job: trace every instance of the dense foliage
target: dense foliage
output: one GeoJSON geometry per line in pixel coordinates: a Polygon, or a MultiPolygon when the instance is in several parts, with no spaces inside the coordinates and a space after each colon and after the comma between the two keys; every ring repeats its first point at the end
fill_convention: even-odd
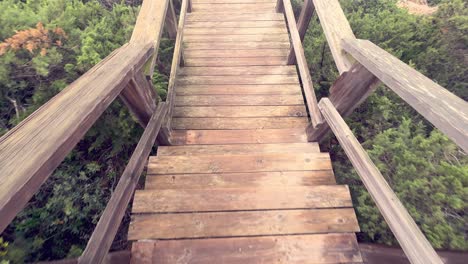
{"type": "MultiPolygon", "coordinates": [[[[468,158],[466,154],[387,88],[382,86],[346,120],[346,121],[408,210],[435,248],[468,250],[467,230],[468,188],[468,158]]],[[[468,8],[463,0],[440,0],[438,12],[432,16],[419,16],[409,15],[407,11],[396,7],[395,1],[387,0],[368,1],[364,0],[340,1],[343,8],[357,37],[370,40],[391,53],[464,99],[468,100],[468,68],[466,60],[468,36],[468,8]]],[[[332,137],[324,142],[333,156],[336,175],[339,181],[350,185],[358,218],[362,232],[359,237],[363,240],[389,244],[396,244],[391,232],[335,139],[332,137]]],[[[329,88],[338,75],[330,52],[316,16],[311,23],[305,41],[306,53],[319,96],[327,96],[329,88]]]]}
{"type": "MultiPolygon", "coordinates": [[[[129,1],[65,0],[2,0],[0,4],[0,129],[0,135],[6,132],[129,38],[138,10],[129,1]]],[[[468,158],[464,153],[389,90],[381,86],[347,121],[374,161],[424,232],[435,247],[467,250],[468,158]]],[[[78,256],[83,249],[142,131],[118,99],[111,106],[14,221],[0,237],[0,257],[16,263],[78,256]]],[[[356,35],[360,38],[369,39],[463,98],[468,99],[468,72],[466,59],[468,36],[468,9],[464,0],[433,0],[428,2],[439,5],[439,11],[433,16],[414,16],[397,7],[393,0],[346,0],[342,5],[356,35]]],[[[350,185],[362,232],[361,240],[390,244],[396,243],[380,214],[334,138],[330,137],[324,144],[333,155],[335,171],[339,181],[350,185]]],[[[304,43],[307,57],[319,96],[327,96],[329,88],[338,75],[316,16],[314,16],[304,43]]],[[[163,38],[154,84],[160,95],[164,99],[172,51],[172,41],[163,38]]],[[[125,248],[125,222],[113,245],[114,249],[125,248]]],[[[295,4],[295,13],[301,9],[295,4]]]]}

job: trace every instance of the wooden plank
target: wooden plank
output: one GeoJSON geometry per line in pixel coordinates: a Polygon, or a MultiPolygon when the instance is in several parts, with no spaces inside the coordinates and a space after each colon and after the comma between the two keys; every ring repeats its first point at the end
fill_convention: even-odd
{"type": "Polygon", "coordinates": [[[201,85],[179,86],[176,87],[176,94],[179,95],[302,95],[301,87],[299,85],[283,84],[281,85],[201,85]]]}
{"type": "Polygon", "coordinates": [[[299,72],[302,84],[307,106],[310,113],[312,123],[314,127],[321,122],[321,115],[319,109],[312,82],[312,78],[308,67],[301,41],[301,39],[298,32],[294,15],[290,0],[283,0],[284,4],[284,9],[291,38],[299,72]]]}
{"type": "Polygon", "coordinates": [[[324,186],[290,187],[286,188],[280,187],[268,187],[254,188],[250,187],[232,188],[220,188],[218,189],[210,187],[202,189],[154,190],[136,190],[132,208],[132,213],[162,213],[185,212],[204,212],[227,211],[254,210],[306,209],[339,208],[348,207],[352,207],[351,199],[348,187],[345,185],[326,185],[324,186]]]}
{"type": "Polygon", "coordinates": [[[304,105],[300,106],[298,105],[296,106],[234,106],[236,107],[228,106],[200,107],[176,107],[174,110],[174,117],[244,117],[307,117],[307,112],[304,105]]]}
{"type": "Polygon", "coordinates": [[[193,0],[191,1],[195,4],[233,4],[237,3],[241,4],[258,3],[274,3],[277,1],[273,0],[193,0]]]}
{"type": "Polygon", "coordinates": [[[185,54],[187,58],[208,58],[219,57],[228,58],[232,58],[263,57],[283,57],[288,55],[288,49],[250,49],[242,50],[244,49],[231,50],[221,49],[215,50],[217,49],[207,50],[192,50],[188,49],[190,50],[185,50],[185,54]]]}
{"type": "Polygon", "coordinates": [[[338,0],[313,0],[314,5],[329,46],[336,65],[340,74],[350,69],[354,63],[352,59],[348,58],[341,43],[342,39],[355,39],[355,37],[338,0]]]}
{"type": "Polygon", "coordinates": [[[172,128],[177,130],[196,129],[245,129],[264,129],[287,128],[306,128],[309,120],[305,117],[251,117],[249,118],[173,118],[172,128]]]}
{"type": "Polygon", "coordinates": [[[185,43],[192,42],[288,42],[289,38],[288,34],[267,34],[245,35],[237,35],[233,34],[227,35],[208,35],[199,34],[195,35],[187,35],[183,38],[185,43]]]}
{"type": "Polygon", "coordinates": [[[260,144],[271,143],[284,143],[307,142],[307,140],[304,129],[300,128],[291,129],[272,129],[250,130],[185,130],[173,131],[173,139],[174,145],[200,145],[223,144],[239,144],[256,143],[260,144]]]}
{"type": "Polygon", "coordinates": [[[232,95],[234,96],[226,95],[208,95],[204,96],[176,96],[176,106],[211,106],[246,105],[244,106],[251,105],[278,106],[279,105],[303,105],[303,100],[302,96],[298,95],[249,95],[245,96],[241,95],[232,95]]]}
{"type": "Polygon", "coordinates": [[[165,23],[165,28],[168,34],[170,39],[175,39],[177,35],[177,17],[174,10],[173,0],[168,0],[169,2],[165,23]]]}
{"type": "MultiPolygon", "coordinates": [[[[304,1],[299,18],[297,22],[297,27],[301,42],[303,41],[312,17],[314,12],[314,8],[312,0],[304,0],[304,1]]],[[[292,65],[296,63],[294,50],[291,48],[288,59],[288,64],[292,65]]]]}
{"type": "Polygon", "coordinates": [[[280,27],[284,27],[285,25],[283,21],[278,20],[274,20],[270,21],[266,20],[267,21],[239,21],[209,22],[192,21],[187,23],[185,29],[194,28],[220,28],[218,29],[225,28],[261,28],[280,27]]]}
{"type": "Polygon", "coordinates": [[[319,148],[317,143],[285,143],[281,144],[244,144],[222,145],[213,145],[179,146],[158,146],[158,156],[172,156],[195,155],[226,155],[237,154],[260,153],[309,153],[320,152],[319,148]]]}
{"type": "Polygon", "coordinates": [[[128,163],[98,223],[89,240],[85,250],[79,259],[77,263],[101,263],[109,251],[110,248],[121,222],[141,174],[145,166],[146,160],[149,155],[168,109],[166,104],[162,103],[158,107],[154,114],[151,118],[128,163]]]}
{"type": "Polygon", "coordinates": [[[211,67],[216,66],[220,67],[231,66],[251,66],[274,65],[286,65],[287,56],[283,56],[279,57],[264,57],[242,58],[228,58],[224,57],[212,58],[190,58],[186,59],[185,65],[189,67],[195,66],[198,67],[202,66],[207,67],[211,67]]]}
{"type": "Polygon", "coordinates": [[[134,74],[133,78],[130,81],[124,90],[120,93],[120,97],[124,103],[142,126],[146,127],[152,115],[156,108],[157,95],[154,88],[150,82],[146,78],[142,72],[139,72],[134,74]]]}
{"type": "Polygon", "coordinates": [[[274,172],[238,173],[189,174],[163,175],[156,176],[149,174],[146,179],[145,189],[155,189],[159,190],[170,189],[202,189],[207,187],[218,188],[239,188],[247,186],[259,188],[266,187],[283,187],[285,188],[303,186],[330,185],[336,184],[332,170],[324,170],[320,171],[296,171],[274,172]]]}
{"type": "Polygon", "coordinates": [[[304,153],[292,154],[265,153],[263,154],[226,155],[188,156],[163,156],[152,158],[148,164],[148,174],[173,174],[196,173],[220,173],[243,172],[291,171],[318,170],[327,170],[332,168],[330,159],[328,153],[304,153]]]}
{"type": "Polygon", "coordinates": [[[216,22],[239,21],[284,21],[284,18],[282,14],[273,13],[245,14],[231,14],[213,13],[209,14],[203,13],[193,13],[187,15],[187,22],[192,22],[196,21],[205,22],[216,22]]]}
{"type": "MultiPolygon", "coordinates": [[[[348,116],[374,91],[380,81],[361,64],[357,63],[348,71],[343,73],[334,83],[330,89],[330,99],[337,110],[342,116],[348,116]]],[[[314,127],[310,124],[307,129],[307,133],[309,141],[320,141],[331,130],[326,122],[324,122],[314,127]]]]}
{"type": "Polygon", "coordinates": [[[215,27],[211,28],[185,28],[183,32],[187,35],[242,35],[265,34],[287,34],[287,30],[284,24],[282,26],[270,27],[262,27],[246,28],[238,27],[240,28],[235,27],[231,28],[219,28],[215,27]]]}
{"type": "Polygon", "coordinates": [[[282,49],[284,48],[289,49],[290,45],[289,41],[279,42],[222,42],[218,42],[214,43],[205,41],[207,42],[192,42],[184,43],[184,47],[191,50],[194,49],[206,50],[217,49],[229,49],[233,50],[240,49],[264,49],[262,48],[271,49],[282,49]]]}
{"type": "Polygon", "coordinates": [[[182,67],[178,73],[179,76],[228,76],[235,75],[233,76],[242,75],[242,76],[249,75],[297,75],[296,66],[246,66],[244,67],[222,67],[224,68],[216,67],[182,67]]]}
{"type": "MultiPolygon", "coordinates": [[[[187,240],[141,241],[134,243],[134,248],[141,249],[135,246],[143,243],[152,245],[146,247],[151,253],[140,253],[141,251],[132,251],[132,256],[153,255],[156,263],[167,264],[178,263],[182,258],[187,263],[208,263],[214,259],[221,260],[225,264],[233,264],[242,263],[247,264],[270,263],[310,264],[335,263],[355,263],[362,262],[362,258],[360,254],[358,245],[354,234],[345,233],[341,234],[325,234],[282,236],[259,237],[217,238],[198,240],[191,239],[187,240]]],[[[138,263],[153,263],[151,262],[142,262],[139,257],[138,263]]]]}
{"type": "Polygon", "coordinates": [[[444,133],[457,144],[466,152],[468,152],[468,103],[434,82],[425,76],[374,44],[366,40],[348,40],[343,42],[343,47],[357,60],[419,113],[444,133]]]}
{"type": "Polygon", "coordinates": [[[153,50],[151,44],[144,46],[130,44],[118,49],[65,89],[0,138],[0,196],[0,233],[30,199],[52,172],[62,161],[115,98],[117,97],[133,76],[134,72],[139,70],[151,55],[153,50]]]}
{"type": "Polygon", "coordinates": [[[295,84],[299,85],[299,80],[297,75],[257,75],[253,76],[180,76],[177,80],[177,85],[212,85],[235,84],[239,85],[250,84],[295,84]]]}
{"type": "Polygon", "coordinates": [[[271,2],[267,3],[198,3],[194,5],[193,12],[213,12],[234,11],[250,11],[273,12],[275,9],[275,3],[271,2]]]}
{"type": "Polygon", "coordinates": [[[322,209],[300,210],[261,211],[243,212],[195,213],[165,214],[135,215],[130,225],[128,237],[129,240],[152,239],[189,238],[210,237],[221,237],[244,236],[266,235],[307,234],[340,232],[354,232],[359,231],[359,229],[353,208],[345,208],[343,209],[322,209]]]}
{"type": "Polygon", "coordinates": [[[320,103],[320,108],[325,119],[331,128],[363,182],[396,238],[412,263],[443,263],[439,257],[407,211],[375,165],[347,125],[343,119],[336,110],[328,98],[323,98],[320,103]]]}

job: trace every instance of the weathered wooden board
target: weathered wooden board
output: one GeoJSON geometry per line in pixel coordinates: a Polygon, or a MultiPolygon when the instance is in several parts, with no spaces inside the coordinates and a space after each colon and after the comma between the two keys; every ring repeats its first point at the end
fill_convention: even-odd
{"type": "MultiPolygon", "coordinates": [[[[303,41],[308,28],[310,23],[310,21],[314,13],[314,7],[312,1],[313,0],[304,0],[301,11],[300,15],[297,21],[297,28],[301,41],[303,41]]],[[[296,63],[294,50],[291,47],[290,53],[288,59],[288,64],[292,65],[296,63]]]]}
{"type": "Polygon", "coordinates": [[[249,84],[295,84],[299,85],[299,80],[297,76],[291,75],[257,75],[253,76],[180,76],[177,80],[176,85],[211,85],[234,84],[240,85],[249,84]]]}
{"type": "Polygon", "coordinates": [[[160,213],[183,212],[204,212],[227,211],[293,209],[312,209],[352,207],[351,199],[348,187],[345,185],[327,185],[323,186],[291,187],[286,188],[280,187],[264,187],[254,188],[250,187],[230,188],[217,188],[208,187],[203,189],[151,190],[136,190],[132,208],[132,213],[160,213]]]}
{"type": "Polygon", "coordinates": [[[227,35],[212,35],[196,34],[188,35],[184,36],[184,43],[191,42],[285,42],[289,41],[289,35],[281,33],[279,34],[268,34],[246,35],[237,35],[233,34],[227,35]]]}
{"type": "Polygon", "coordinates": [[[261,12],[266,13],[270,12],[271,13],[275,11],[276,3],[270,2],[268,3],[212,3],[198,3],[193,6],[193,12],[223,12],[240,11],[244,12],[249,11],[247,12],[257,11],[261,12]]]}
{"type": "Polygon", "coordinates": [[[274,20],[270,21],[236,21],[214,22],[205,22],[193,21],[186,24],[186,29],[193,28],[220,28],[218,29],[225,28],[259,28],[280,27],[284,27],[284,22],[279,20],[274,20]]]}
{"type": "Polygon", "coordinates": [[[305,130],[301,128],[294,129],[274,129],[252,130],[183,130],[173,131],[173,141],[174,145],[200,145],[223,144],[233,144],[256,143],[262,144],[267,143],[284,143],[303,142],[307,142],[305,130]]]}
{"type": "Polygon", "coordinates": [[[185,238],[208,237],[250,236],[261,235],[273,235],[326,233],[341,232],[359,232],[359,228],[353,208],[344,208],[342,209],[327,209],[293,210],[238,212],[198,213],[134,215],[133,220],[129,226],[128,240],[185,238]]]}
{"type": "Polygon", "coordinates": [[[172,156],[195,155],[224,155],[258,153],[311,153],[320,152],[318,143],[285,143],[281,144],[243,144],[221,145],[215,145],[169,146],[158,146],[158,156],[172,156]]]}
{"type": "Polygon", "coordinates": [[[276,0],[192,0],[192,3],[195,4],[234,4],[238,3],[242,4],[257,3],[276,3],[276,0]]]}
{"type": "Polygon", "coordinates": [[[181,96],[186,95],[302,95],[301,88],[299,85],[284,84],[278,85],[237,85],[200,85],[178,86],[176,88],[176,94],[181,96]]]}
{"type": "Polygon", "coordinates": [[[178,74],[180,76],[233,76],[258,75],[284,75],[297,76],[296,66],[246,66],[244,67],[186,67],[180,67],[178,74]]]}
{"type": "Polygon", "coordinates": [[[287,34],[287,30],[285,26],[267,27],[243,28],[232,27],[234,28],[219,28],[215,27],[211,28],[184,28],[184,35],[241,35],[245,35],[268,34],[287,34]]]}
{"type": "Polygon", "coordinates": [[[155,189],[159,190],[170,189],[200,189],[208,187],[217,188],[239,188],[247,186],[260,188],[265,187],[283,187],[285,188],[303,186],[332,185],[336,184],[332,170],[322,170],[320,171],[296,171],[274,172],[238,173],[224,173],[202,174],[186,174],[164,175],[159,175],[155,176],[150,174],[146,177],[145,189],[155,189]]]}
{"type": "Polygon", "coordinates": [[[247,264],[270,263],[309,264],[352,263],[361,263],[362,259],[356,239],[354,234],[343,233],[341,234],[326,234],[279,236],[257,237],[223,238],[177,240],[155,241],[140,241],[133,243],[132,254],[132,263],[158,263],[162,264],[185,263],[201,264],[210,263],[213,259],[222,260],[222,264],[235,264],[242,263],[247,264]]]}
{"type": "Polygon", "coordinates": [[[232,95],[234,96],[226,95],[207,95],[203,96],[176,96],[176,106],[211,106],[244,105],[269,105],[273,106],[282,105],[303,105],[303,100],[302,96],[298,95],[250,95],[246,96],[240,95],[232,95]]]}
{"type": "Polygon", "coordinates": [[[263,49],[229,50],[224,49],[216,50],[215,49],[209,50],[193,50],[187,49],[184,54],[189,58],[214,58],[218,57],[229,58],[239,58],[244,57],[242,58],[253,57],[280,57],[287,56],[289,51],[288,49],[263,49]]]}
{"type": "Polygon", "coordinates": [[[328,153],[301,153],[293,154],[287,153],[283,154],[273,153],[265,153],[261,154],[227,155],[185,156],[162,156],[153,158],[148,164],[148,174],[167,174],[200,173],[220,173],[243,172],[257,172],[280,171],[328,170],[331,169],[331,162],[328,153]]]}
{"type": "Polygon", "coordinates": [[[274,13],[270,13],[248,14],[227,14],[213,13],[209,14],[203,13],[193,13],[187,15],[187,22],[199,21],[204,22],[209,22],[214,21],[214,22],[237,21],[284,21],[284,18],[282,14],[274,13]]]}
{"type": "Polygon", "coordinates": [[[196,67],[203,66],[210,66],[208,67],[217,66],[221,67],[230,66],[248,66],[271,65],[287,65],[287,56],[283,56],[279,57],[271,57],[237,58],[222,57],[214,58],[186,58],[185,65],[190,67],[194,66],[196,67]]]}
{"type": "Polygon", "coordinates": [[[307,117],[307,112],[304,106],[296,105],[291,106],[231,106],[197,107],[176,107],[174,110],[174,117],[206,117],[204,118],[213,117],[307,117]]]}
{"type": "Polygon", "coordinates": [[[343,119],[336,110],[328,98],[325,98],[320,101],[320,108],[326,121],[330,126],[360,177],[383,216],[396,237],[405,253],[412,263],[443,263],[415,222],[386,181],[367,153],[363,148],[343,119]]]}
{"type": "Polygon", "coordinates": [[[173,118],[172,124],[172,128],[176,130],[199,129],[265,129],[288,128],[306,128],[309,120],[305,117],[250,117],[248,118],[173,118]]]}
{"type": "Polygon", "coordinates": [[[277,42],[267,42],[269,41],[255,42],[251,41],[251,42],[245,41],[247,42],[216,42],[216,43],[205,41],[207,42],[188,42],[184,43],[184,47],[191,50],[196,49],[204,50],[219,49],[228,49],[232,50],[243,49],[289,49],[290,45],[289,41],[277,42]]]}
{"type": "Polygon", "coordinates": [[[411,106],[435,126],[443,132],[468,153],[468,103],[434,82],[425,76],[382,49],[371,42],[366,40],[347,40],[343,42],[343,47],[357,60],[411,106]]]}

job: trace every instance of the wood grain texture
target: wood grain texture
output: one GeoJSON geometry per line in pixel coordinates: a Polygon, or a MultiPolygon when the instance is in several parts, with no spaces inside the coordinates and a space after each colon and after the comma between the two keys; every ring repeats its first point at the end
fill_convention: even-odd
{"type": "Polygon", "coordinates": [[[345,16],[338,0],[312,0],[328,43],[328,45],[331,51],[336,65],[340,74],[350,69],[353,64],[353,60],[346,55],[342,45],[342,39],[355,39],[354,33],[353,33],[348,21],[345,16]]]}
{"type": "Polygon", "coordinates": [[[268,57],[258,57],[236,58],[228,57],[206,58],[190,58],[186,59],[185,65],[190,67],[194,66],[195,67],[210,67],[217,66],[221,67],[230,66],[248,66],[271,65],[286,65],[287,54],[286,56],[268,57]]]}
{"type": "Polygon", "coordinates": [[[288,42],[289,38],[288,34],[282,33],[277,34],[268,34],[246,35],[235,34],[223,35],[210,35],[198,34],[186,35],[184,38],[184,42],[243,42],[288,42]]]}
{"type": "Polygon", "coordinates": [[[169,2],[165,21],[164,25],[166,32],[167,32],[170,39],[175,39],[177,34],[178,27],[177,22],[177,17],[175,13],[173,1],[175,0],[168,0],[169,2]]]}
{"type": "Polygon", "coordinates": [[[266,106],[291,105],[303,105],[303,100],[302,96],[298,95],[246,95],[248,96],[240,95],[208,95],[204,96],[176,96],[176,106],[228,106],[228,105],[232,106],[236,105],[240,106],[245,105],[262,105],[266,106]]]}
{"type": "MultiPolygon", "coordinates": [[[[297,27],[298,31],[301,41],[303,41],[312,17],[314,13],[314,8],[312,0],[305,0],[301,9],[301,12],[299,18],[297,22],[297,27]]],[[[288,65],[292,65],[296,63],[294,50],[291,47],[288,58],[288,65]]]]}
{"type": "Polygon", "coordinates": [[[284,188],[305,186],[332,185],[336,184],[332,170],[322,170],[320,171],[296,171],[274,172],[238,173],[224,173],[202,174],[193,174],[155,175],[149,174],[146,178],[145,190],[154,189],[160,190],[169,189],[201,189],[209,187],[216,188],[241,188],[246,186],[259,188],[268,187],[284,187],[284,188]]]}
{"type": "Polygon", "coordinates": [[[101,263],[109,251],[110,248],[135,189],[148,157],[153,146],[162,123],[167,112],[167,104],[161,103],[156,110],[149,121],[148,125],[138,143],[107,205],[94,231],[89,240],[85,250],[79,259],[77,263],[101,263]]]}
{"type": "Polygon", "coordinates": [[[235,76],[258,75],[282,75],[297,76],[296,66],[246,66],[244,67],[181,67],[179,70],[179,76],[235,76]]]}
{"type": "Polygon", "coordinates": [[[315,153],[320,151],[317,143],[285,143],[281,144],[243,144],[221,145],[212,145],[178,146],[158,146],[158,156],[173,156],[196,155],[224,155],[258,153],[315,153]]]}
{"type": "Polygon", "coordinates": [[[225,264],[232,264],[243,263],[247,264],[270,263],[308,264],[337,263],[357,263],[362,261],[357,242],[354,234],[345,233],[341,234],[325,234],[282,236],[233,238],[218,238],[198,240],[191,239],[187,240],[145,241],[140,241],[133,244],[132,256],[138,256],[136,263],[152,263],[171,264],[175,263],[186,264],[190,263],[197,264],[209,263],[214,259],[221,260],[225,264]],[[144,262],[147,258],[151,258],[148,262],[144,262]]]}
{"type": "Polygon", "coordinates": [[[348,187],[344,185],[327,185],[325,186],[289,187],[288,188],[278,187],[266,187],[254,188],[250,187],[230,188],[214,188],[210,187],[203,189],[189,189],[185,190],[181,189],[171,190],[139,190],[135,192],[132,209],[132,213],[163,213],[188,212],[242,211],[253,210],[308,209],[335,208],[352,207],[351,199],[348,187]]]}
{"type": "Polygon", "coordinates": [[[211,50],[186,50],[185,55],[189,58],[214,58],[218,57],[229,58],[236,58],[267,57],[282,57],[288,55],[288,49],[251,49],[241,50],[243,49],[233,50],[221,49],[217,50],[213,49],[211,50]]]}
{"type": "Polygon", "coordinates": [[[353,208],[344,208],[342,209],[321,209],[299,210],[260,211],[244,212],[194,213],[166,214],[134,215],[129,228],[128,240],[154,239],[191,238],[220,237],[298,234],[306,234],[342,232],[357,232],[359,229],[353,208]]]}
{"type": "Polygon", "coordinates": [[[153,49],[151,44],[144,46],[130,44],[126,45],[112,53],[103,60],[11,130],[0,138],[0,206],[0,231],[2,231],[14,217],[19,212],[47,178],[79,141],[112,101],[117,97],[133,76],[143,65],[152,53],[153,49]]]}
{"type": "Polygon", "coordinates": [[[276,3],[276,0],[192,0],[193,3],[198,4],[237,4],[235,3],[243,4],[262,3],[276,3]]]}
{"type": "Polygon", "coordinates": [[[230,21],[218,22],[214,21],[210,22],[192,21],[187,23],[185,29],[194,28],[220,28],[218,29],[225,28],[261,28],[280,27],[284,27],[285,25],[283,21],[277,20],[273,20],[269,21],[268,20],[264,21],[230,21]]]}
{"type": "Polygon", "coordinates": [[[297,62],[298,69],[302,84],[307,106],[310,113],[312,123],[314,127],[318,124],[322,122],[320,113],[312,82],[312,78],[307,63],[302,45],[302,42],[297,29],[296,22],[290,0],[283,0],[284,11],[287,19],[287,23],[291,37],[293,48],[297,62]]]}
{"type": "Polygon", "coordinates": [[[241,85],[232,84],[228,85],[187,85],[189,86],[181,85],[176,87],[176,94],[181,96],[188,95],[232,95],[298,95],[302,95],[301,87],[298,85],[287,84],[253,85],[241,85]]]}
{"type": "Polygon", "coordinates": [[[247,14],[220,14],[215,13],[209,14],[197,13],[188,14],[187,19],[188,23],[196,21],[203,22],[217,22],[240,21],[284,21],[284,17],[280,14],[274,13],[247,14]]]}
{"type": "Polygon", "coordinates": [[[289,49],[290,45],[289,41],[277,42],[268,41],[256,42],[252,41],[238,42],[218,42],[214,43],[206,41],[204,42],[192,42],[184,43],[184,48],[193,50],[197,49],[201,50],[222,49],[228,49],[232,50],[243,49],[289,49]]]}
{"type": "Polygon", "coordinates": [[[148,164],[148,174],[173,174],[196,173],[221,173],[244,172],[292,171],[317,170],[327,170],[331,169],[331,162],[328,153],[302,153],[292,154],[286,153],[282,154],[272,153],[262,153],[264,154],[224,155],[217,155],[195,156],[191,157],[187,156],[163,156],[152,158],[148,164]]]}
{"type": "Polygon", "coordinates": [[[272,143],[284,143],[303,142],[307,142],[305,131],[305,129],[299,128],[294,129],[276,129],[242,130],[184,130],[174,131],[173,138],[174,145],[200,145],[223,144],[236,144],[257,143],[261,144],[272,143]]]}
{"type": "Polygon", "coordinates": [[[174,110],[174,117],[203,117],[207,118],[220,117],[290,117],[307,117],[305,106],[300,106],[298,105],[296,106],[227,106],[201,107],[176,107],[174,110]]]}
{"type": "Polygon", "coordinates": [[[177,86],[182,85],[211,85],[234,84],[240,85],[249,84],[294,84],[299,85],[299,80],[297,76],[292,75],[257,75],[253,76],[180,76],[176,81],[177,86]]]}
{"type": "Polygon", "coordinates": [[[208,28],[191,28],[189,27],[184,29],[184,34],[187,35],[244,35],[267,34],[287,34],[287,30],[283,23],[283,26],[267,27],[241,28],[243,27],[221,28],[216,27],[208,28]]]}
{"type": "Polygon", "coordinates": [[[270,129],[293,128],[306,128],[309,120],[305,117],[251,117],[247,118],[173,118],[172,124],[172,128],[176,130],[199,129],[205,130],[208,129],[215,129],[213,130],[225,129],[229,130],[234,129],[270,129]]]}
{"type": "Polygon", "coordinates": [[[244,12],[248,10],[251,12],[254,11],[258,11],[267,13],[268,12],[274,12],[275,8],[275,3],[271,2],[264,3],[198,3],[194,5],[193,12],[221,12],[229,10],[230,11],[242,11],[244,12]]]}
{"type": "Polygon", "coordinates": [[[343,42],[343,47],[357,60],[412,107],[457,144],[466,152],[468,152],[468,103],[455,95],[398,59],[369,41],[365,40],[348,40],[343,42]]]}
{"type": "Polygon", "coordinates": [[[428,241],[425,237],[393,191],[361,145],[332,104],[329,99],[323,98],[319,105],[325,119],[331,128],[341,145],[363,182],[396,238],[399,241],[400,245],[412,263],[443,263],[428,241]]]}

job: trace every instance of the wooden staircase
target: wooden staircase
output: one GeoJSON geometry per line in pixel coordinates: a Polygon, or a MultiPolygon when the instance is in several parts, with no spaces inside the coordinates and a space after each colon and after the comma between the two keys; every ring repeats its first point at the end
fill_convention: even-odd
{"type": "Polygon", "coordinates": [[[128,238],[135,241],[132,248],[132,263],[345,263],[362,261],[354,233],[359,230],[348,187],[335,183],[329,154],[320,152],[317,142],[307,142],[305,130],[308,123],[307,113],[296,68],[287,64],[290,45],[284,17],[275,11],[276,0],[255,1],[233,0],[194,0],[191,13],[187,15],[184,33],[184,67],[179,69],[175,87],[175,105],[172,121],[172,142],[178,146],[160,146],[156,157],[149,158],[145,189],[136,191],[132,209],[133,215],[128,238]]]}

